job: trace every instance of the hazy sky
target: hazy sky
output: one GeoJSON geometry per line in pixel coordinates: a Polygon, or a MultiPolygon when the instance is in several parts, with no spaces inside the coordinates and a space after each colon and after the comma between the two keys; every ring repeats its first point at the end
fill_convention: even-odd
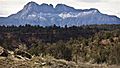
{"type": "Polygon", "coordinates": [[[24,5],[31,1],[33,1],[39,4],[43,3],[52,4],[55,6],[55,5],[59,3],[66,4],[75,8],[80,9],[84,9],[95,8],[99,9],[99,11],[105,14],[114,15],[118,15],[116,16],[120,17],[120,0],[0,0],[0,16],[5,17],[12,14],[16,13],[23,8],[24,5]]]}

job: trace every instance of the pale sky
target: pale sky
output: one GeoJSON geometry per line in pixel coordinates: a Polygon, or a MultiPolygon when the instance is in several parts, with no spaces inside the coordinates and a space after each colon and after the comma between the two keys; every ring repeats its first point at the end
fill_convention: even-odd
{"type": "Polygon", "coordinates": [[[59,3],[65,4],[69,6],[73,7],[77,9],[83,9],[96,8],[101,12],[105,14],[114,15],[118,16],[119,18],[120,16],[120,0],[0,0],[0,17],[6,17],[12,14],[15,14],[16,13],[24,7],[24,5],[31,1],[33,1],[39,4],[45,3],[49,4],[53,4],[54,6],[59,3]]]}

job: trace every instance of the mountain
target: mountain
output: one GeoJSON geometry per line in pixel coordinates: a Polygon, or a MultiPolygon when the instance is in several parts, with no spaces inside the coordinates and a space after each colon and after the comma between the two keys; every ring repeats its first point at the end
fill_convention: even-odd
{"type": "Polygon", "coordinates": [[[64,4],[57,4],[54,8],[52,4],[46,4],[44,3],[40,5],[34,2],[30,2],[26,4],[23,9],[18,12],[18,13],[10,15],[11,16],[5,17],[0,17],[0,25],[22,25],[29,24],[33,25],[48,26],[55,24],[58,26],[64,26],[66,25],[71,26],[75,25],[76,26],[84,25],[97,24],[120,24],[120,18],[119,18],[116,16],[109,15],[105,14],[102,14],[99,10],[94,8],[88,9],[83,9],[85,10],[80,9],[76,9],[72,7],[68,6],[64,4]]]}

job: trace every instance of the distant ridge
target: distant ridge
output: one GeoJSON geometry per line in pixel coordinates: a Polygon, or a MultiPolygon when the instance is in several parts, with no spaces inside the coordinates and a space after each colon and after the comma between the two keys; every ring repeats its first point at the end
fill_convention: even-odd
{"type": "Polygon", "coordinates": [[[21,9],[18,13],[10,15],[11,16],[5,17],[1,17],[0,20],[0,25],[22,25],[29,24],[33,25],[48,26],[54,25],[54,24],[58,26],[66,26],[64,25],[70,26],[74,26],[72,25],[77,26],[85,25],[96,24],[120,24],[120,18],[119,18],[116,16],[109,15],[105,14],[102,14],[99,10],[94,8],[88,9],[83,9],[85,10],[80,9],[76,9],[72,7],[68,6],[64,4],[57,4],[54,9],[53,4],[46,4],[44,3],[40,5],[32,1],[28,3],[27,3],[22,10],[21,9]]]}

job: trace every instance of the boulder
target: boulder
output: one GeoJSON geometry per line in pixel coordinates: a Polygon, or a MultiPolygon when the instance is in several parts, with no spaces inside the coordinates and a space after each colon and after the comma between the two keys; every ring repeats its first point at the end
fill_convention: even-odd
{"type": "Polygon", "coordinates": [[[7,50],[0,46],[0,56],[5,57],[7,57],[9,53],[8,52],[7,50]]]}
{"type": "MultiPolygon", "coordinates": [[[[27,59],[31,59],[32,57],[32,55],[27,52],[18,50],[19,51],[15,51],[15,55],[18,56],[20,56],[27,59]]],[[[22,59],[22,58],[21,57],[21,59],[22,59]]]]}
{"type": "Polygon", "coordinates": [[[105,45],[107,45],[111,43],[110,40],[111,39],[104,39],[100,41],[100,44],[105,45]]]}
{"type": "Polygon", "coordinates": [[[4,48],[0,46],[0,55],[3,53],[4,49],[4,48]]]}

